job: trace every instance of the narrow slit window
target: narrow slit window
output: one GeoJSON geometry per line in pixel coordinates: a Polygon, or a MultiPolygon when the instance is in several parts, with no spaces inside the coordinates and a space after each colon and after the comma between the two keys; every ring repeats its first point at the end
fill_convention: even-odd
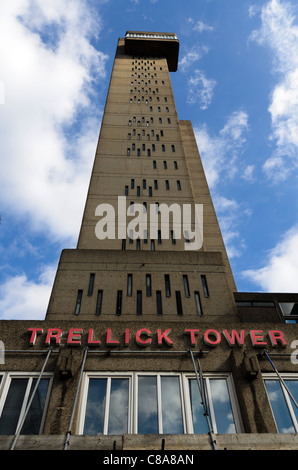
{"type": "Polygon", "coordinates": [[[133,276],[132,274],[128,274],[127,277],[127,296],[132,296],[132,288],[133,280],[133,276]]]}
{"type": "Polygon", "coordinates": [[[121,315],[122,311],[122,290],[118,290],[117,293],[116,311],[116,315],[121,315]]]}
{"type": "Polygon", "coordinates": [[[170,186],[169,188],[169,180],[166,180],[165,182],[166,190],[169,190],[170,186]]]}
{"type": "Polygon", "coordinates": [[[125,196],[128,196],[128,187],[126,184],[125,189],[125,196]]]}
{"type": "Polygon", "coordinates": [[[135,181],[134,179],[131,179],[131,189],[134,189],[134,185],[135,181]]]}
{"type": "Polygon", "coordinates": [[[173,154],[175,151],[175,145],[171,145],[172,150],[173,154]]]}
{"type": "Polygon", "coordinates": [[[165,280],[165,289],[166,297],[170,297],[171,295],[170,278],[171,277],[167,274],[164,276],[165,280]]]}
{"type": "Polygon", "coordinates": [[[158,244],[162,244],[161,230],[158,230],[158,244]]]}
{"type": "Polygon", "coordinates": [[[174,161],[174,169],[177,170],[178,170],[178,166],[177,161],[174,161]]]}
{"type": "Polygon", "coordinates": [[[142,315],[142,292],[143,291],[139,290],[137,292],[137,315],[142,315]]]}
{"type": "Polygon", "coordinates": [[[175,234],[174,230],[171,230],[171,238],[172,244],[176,244],[175,234]]]}
{"type": "Polygon", "coordinates": [[[190,297],[190,293],[189,286],[188,277],[187,275],[183,275],[183,282],[185,295],[186,297],[190,297]]]}
{"type": "Polygon", "coordinates": [[[146,295],[147,297],[151,297],[152,293],[151,276],[151,274],[147,274],[146,277],[146,295]]]}
{"type": "Polygon", "coordinates": [[[126,239],[122,239],[122,249],[123,251],[126,250],[126,239]]]}
{"type": "Polygon", "coordinates": [[[153,169],[156,169],[157,167],[155,159],[153,162],[153,169]]]}
{"type": "Polygon", "coordinates": [[[195,299],[195,303],[196,307],[197,315],[202,316],[203,314],[201,305],[200,296],[199,292],[197,291],[194,292],[195,299]]]}
{"type": "Polygon", "coordinates": [[[77,298],[76,302],[75,313],[77,316],[80,312],[81,307],[83,292],[83,290],[78,290],[77,298]]]}
{"type": "Polygon", "coordinates": [[[156,301],[157,313],[158,315],[162,315],[162,298],[161,291],[159,290],[157,291],[156,292],[156,301]]]}
{"type": "Polygon", "coordinates": [[[163,161],[164,169],[167,169],[167,162],[165,161],[163,161]]]}
{"type": "Polygon", "coordinates": [[[97,300],[96,307],[96,315],[100,315],[101,314],[102,302],[103,294],[103,290],[98,290],[97,300]]]}
{"type": "Polygon", "coordinates": [[[157,190],[158,188],[158,181],[156,180],[154,180],[154,189],[157,190]]]}
{"type": "Polygon", "coordinates": [[[136,240],[136,249],[138,252],[141,248],[141,242],[139,238],[136,240]]]}
{"type": "Polygon", "coordinates": [[[88,296],[92,296],[93,292],[95,276],[95,273],[90,273],[89,283],[88,292],[88,296]]]}
{"type": "Polygon", "coordinates": [[[209,291],[207,283],[207,280],[205,275],[201,275],[202,287],[203,287],[204,297],[208,298],[209,296],[209,291]]]}
{"type": "Polygon", "coordinates": [[[181,294],[180,291],[176,291],[175,293],[176,297],[176,302],[177,314],[179,315],[183,315],[182,304],[181,298],[181,294]]]}
{"type": "Polygon", "coordinates": [[[153,238],[151,241],[151,251],[155,251],[155,241],[153,238]]]}
{"type": "Polygon", "coordinates": [[[180,180],[177,180],[177,188],[179,192],[181,189],[181,185],[180,180]]]}

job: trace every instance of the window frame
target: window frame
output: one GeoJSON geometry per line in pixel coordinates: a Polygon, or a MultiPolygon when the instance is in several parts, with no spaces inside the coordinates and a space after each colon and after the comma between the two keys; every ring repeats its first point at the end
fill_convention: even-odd
{"type": "MultiPolygon", "coordinates": [[[[292,400],[289,395],[285,387],[282,382],[279,378],[275,373],[267,373],[263,372],[262,375],[265,391],[267,396],[273,419],[278,433],[281,434],[279,431],[277,422],[274,413],[269,396],[269,393],[266,386],[266,381],[275,381],[279,382],[285,403],[287,407],[294,429],[294,433],[298,433],[298,418],[296,418],[292,400]]],[[[283,380],[288,380],[288,381],[292,380],[298,382],[298,373],[281,373],[280,375],[283,380]]]]}
{"type": "MultiPolygon", "coordinates": [[[[26,389],[18,419],[15,431],[16,432],[22,420],[31,396],[32,388],[34,379],[38,379],[40,375],[40,372],[10,371],[1,373],[2,379],[0,383],[0,417],[1,417],[11,385],[13,379],[28,379],[26,389]]],[[[41,435],[43,431],[49,404],[53,381],[54,373],[48,372],[44,372],[41,379],[49,379],[48,387],[43,410],[42,415],[39,431],[37,435],[41,435]]]]}
{"type": "MultiPolygon", "coordinates": [[[[156,377],[157,383],[157,405],[158,427],[158,433],[163,435],[161,388],[161,377],[178,377],[179,384],[182,424],[184,434],[195,434],[194,430],[191,406],[190,387],[190,380],[196,380],[196,376],[194,372],[171,372],[147,371],[119,372],[121,371],[107,372],[89,371],[84,372],[80,395],[79,414],[78,424],[77,428],[78,434],[83,435],[85,422],[89,382],[90,378],[108,379],[109,384],[106,389],[105,409],[103,435],[107,435],[109,415],[110,398],[111,382],[112,378],[124,379],[129,378],[128,393],[128,411],[127,417],[128,427],[127,434],[138,434],[138,376],[152,376],[156,377]]],[[[210,419],[212,423],[214,433],[217,434],[217,427],[210,385],[210,380],[215,379],[220,379],[226,381],[229,398],[234,420],[235,428],[235,433],[243,433],[244,430],[241,418],[240,409],[231,372],[220,372],[212,373],[208,372],[203,374],[207,390],[210,413],[210,419]]]]}

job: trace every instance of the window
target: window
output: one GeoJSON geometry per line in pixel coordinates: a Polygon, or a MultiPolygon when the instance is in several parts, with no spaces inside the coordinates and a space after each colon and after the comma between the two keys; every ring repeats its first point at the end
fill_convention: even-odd
{"type": "Polygon", "coordinates": [[[175,151],[175,145],[171,145],[172,152],[174,153],[175,151]]]}
{"type": "Polygon", "coordinates": [[[195,303],[196,307],[197,315],[201,316],[203,314],[201,305],[200,296],[199,292],[197,291],[194,292],[195,299],[195,303]]]}
{"type": "Polygon", "coordinates": [[[98,290],[98,293],[96,307],[96,315],[100,315],[101,314],[102,300],[103,294],[103,290],[98,290]]]}
{"type": "Polygon", "coordinates": [[[162,302],[161,291],[157,290],[159,291],[156,291],[156,297],[157,313],[158,315],[162,315],[162,302]]]}
{"type": "Polygon", "coordinates": [[[128,411],[129,403],[129,397],[130,377],[89,377],[87,383],[88,392],[87,401],[85,405],[85,410],[83,434],[87,435],[108,434],[120,435],[129,432],[129,415],[128,411]]]}
{"type": "Polygon", "coordinates": [[[126,239],[122,239],[122,250],[126,250],[126,239]]]}
{"type": "MultiPolygon", "coordinates": [[[[270,404],[277,428],[279,433],[298,433],[298,413],[296,407],[284,385],[282,383],[275,375],[269,374],[264,375],[264,380],[270,404]]],[[[282,377],[286,386],[296,401],[298,400],[298,376],[289,375],[282,377]]]]}
{"type": "Polygon", "coordinates": [[[169,190],[169,180],[166,180],[165,182],[166,190],[169,190]]]}
{"type": "Polygon", "coordinates": [[[171,295],[170,280],[170,276],[167,274],[165,274],[165,287],[166,297],[170,297],[171,295]]]}
{"type": "MultiPolygon", "coordinates": [[[[2,394],[0,402],[0,435],[14,435],[18,427],[22,420],[30,398],[38,379],[38,374],[26,375],[27,376],[17,373],[12,373],[7,375],[4,381],[3,386],[2,394]]],[[[50,388],[51,376],[45,374],[40,381],[21,431],[21,435],[34,435],[41,434],[42,432],[50,388]]]]}
{"type": "Polygon", "coordinates": [[[176,291],[175,293],[176,297],[176,302],[177,314],[179,315],[183,315],[182,304],[181,298],[181,294],[180,291],[176,291]]]}
{"type": "Polygon", "coordinates": [[[174,169],[177,170],[178,170],[178,166],[177,161],[174,161],[174,169]]]}
{"type": "Polygon", "coordinates": [[[172,244],[176,244],[175,234],[174,230],[171,230],[171,238],[172,244]]]}
{"type": "Polygon", "coordinates": [[[80,312],[80,311],[82,300],[83,290],[78,290],[77,298],[76,302],[75,313],[77,316],[80,312]]]}
{"type": "Polygon", "coordinates": [[[132,296],[132,290],[133,276],[132,274],[128,274],[127,277],[127,296],[132,296]]]}
{"type": "Polygon", "coordinates": [[[90,273],[89,285],[88,290],[88,296],[92,296],[93,292],[95,276],[95,273],[90,273]]]}
{"type": "Polygon", "coordinates": [[[209,293],[208,289],[207,280],[205,275],[201,275],[202,287],[203,287],[204,297],[208,298],[209,297],[209,293]]]}
{"type": "Polygon", "coordinates": [[[177,180],[177,190],[180,191],[181,191],[181,185],[180,180],[177,180]]]}
{"type": "Polygon", "coordinates": [[[136,310],[137,315],[142,315],[142,292],[143,291],[139,290],[137,292],[137,312],[136,310]]]}
{"type": "Polygon", "coordinates": [[[190,297],[189,285],[188,281],[188,277],[187,275],[183,275],[183,282],[185,295],[186,297],[190,297]]]}
{"type": "Polygon", "coordinates": [[[149,297],[152,295],[151,278],[151,274],[146,274],[146,296],[149,297]]]}
{"type": "Polygon", "coordinates": [[[121,315],[122,311],[122,290],[118,290],[117,293],[116,311],[116,315],[121,315]]]}
{"type": "MultiPolygon", "coordinates": [[[[209,430],[207,424],[197,380],[195,374],[175,373],[143,372],[126,373],[122,374],[116,372],[107,374],[95,373],[87,373],[83,385],[81,413],[79,427],[79,434],[92,435],[108,434],[113,435],[121,435],[126,433],[151,434],[208,434],[209,430]]],[[[215,433],[230,433],[243,432],[232,380],[230,374],[204,374],[204,385],[213,429],[215,433]]]]}
{"type": "Polygon", "coordinates": [[[298,302],[281,302],[279,303],[282,313],[284,316],[286,323],[297,323],[298,321],[298,302]]]}

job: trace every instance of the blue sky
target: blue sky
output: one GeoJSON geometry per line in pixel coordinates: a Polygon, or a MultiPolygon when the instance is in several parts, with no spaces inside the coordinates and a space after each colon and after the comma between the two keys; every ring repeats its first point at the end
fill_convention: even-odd
{"type": "Polygon", "coordinates": [[[0,0],[0,126],[1,148],[0,187],[0,319],[43,319],[46,309],[61,250],[76,246],[117,40],[128,30],[175,32],[180,40],[179,69],[171,75],[179,118],[191,120],[239,291],[298,292],[298,217],[297,188],[298,166],[298,4],[293,0],[188,0],[184,3],[179,0],[0,0]]]}

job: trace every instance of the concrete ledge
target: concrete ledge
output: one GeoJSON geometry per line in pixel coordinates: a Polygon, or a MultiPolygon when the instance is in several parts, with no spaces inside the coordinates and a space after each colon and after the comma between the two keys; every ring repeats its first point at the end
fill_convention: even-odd
{"type": "MultiPolygon", "coordinates": [[[[193,451],[200,450],[212,450],[209,435],[134,435],[133,434],[120,436],[80,436],[76,435],[70,436],[68,450],[129,451],[152,450],[158,451],[163,450],[189,450],[193,451]]],[[[298,450],[298,435],[294,434],[220,434],[215,436],[217,450],[263,450],[267,451],[280,450],[298,450]]],[[[19,436],[15,450],[64,450],[65,435],[42,435],[40,436],[19,436]]],[[[0,450],[9,450],[15,436],[0,436],[0,450]]]]}

